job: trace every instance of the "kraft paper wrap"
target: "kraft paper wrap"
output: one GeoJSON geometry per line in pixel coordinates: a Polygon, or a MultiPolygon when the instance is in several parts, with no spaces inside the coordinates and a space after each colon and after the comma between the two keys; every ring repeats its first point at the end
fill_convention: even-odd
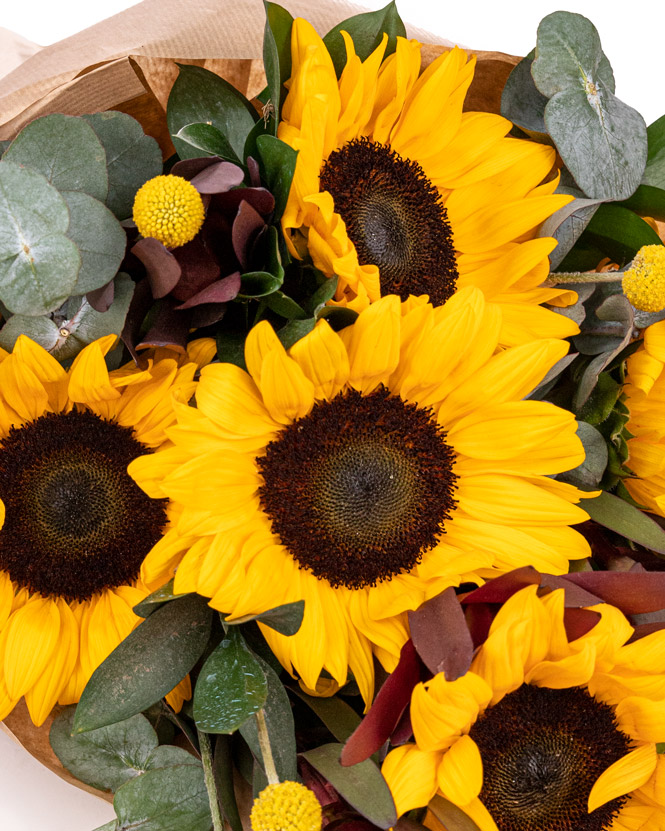
{"type": "MultiPolygon", "coordinates": [[[[165,158],[174,152],[166,124],[165,111],[168,94],[178,74],[177,62],[202,66],[222,76],[251,100],[266,85],[261,60],[265,10],[261,0],[144,0],[144,2],[62,41],[42,49],[15,35],[18,59],[30,56],[0,80],[0,140],[12,139],[30,120],[55,112],[73,115],[114,109],[125,112],[138,119],[147,133],[158,139],[165,158]]],[[[23,700],[0,726],[48,768],[67,781],[112,802],[112,796],[80,783],[62,766],[50,747],[48,736],[53,714],[40,729],[33,726],[23,700]]],[[[499,52],[466,50],[478,57],[475,77],[465,103],[465,109],[499,112],[501,92],[509,73],[520,58],[499,52]]],[[[279,0],[293,15],[306,17],[322,35],[340,21],[366,9],[341,0],[279,0]]],[[[454,43],[407,25],[407,33],[424,43],[423,62],[425,66],[454,43]]]]}

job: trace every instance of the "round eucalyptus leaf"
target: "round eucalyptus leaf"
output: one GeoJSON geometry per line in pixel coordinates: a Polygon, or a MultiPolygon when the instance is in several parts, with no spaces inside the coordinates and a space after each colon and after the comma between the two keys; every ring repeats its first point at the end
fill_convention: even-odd
{"type": "Polygon", "coordinates": [[[69,223],[69,211],[65,201],[56,188],[51,185],[41,173],[6,160],[6,155],[0,163],[0,300],[12,313],[37,316],[53,311],[69,296],[76,282],[81,263],[81,257],[76,245],[65,236],[69,223]]]}
{"type": "Polygon", "coordinates": [[[30,338],[48,351],[54,350],[59,338],[59,331],[57,326],[51,318],[46,316],[32,317],[24,315],[12,315],[0,330],[0,346],[11,353],[18,337],[23,334],[30,338]]]}
{"type": "Polygon", "coordinates": [[[58,114],[52,114],[34,120],[24,127],[2,158],[40,171],[59,190],[70,190],[84,192],[103,202],[108,194],[108,180],[104,148],[90,125],[82,118],[58,114]]]}

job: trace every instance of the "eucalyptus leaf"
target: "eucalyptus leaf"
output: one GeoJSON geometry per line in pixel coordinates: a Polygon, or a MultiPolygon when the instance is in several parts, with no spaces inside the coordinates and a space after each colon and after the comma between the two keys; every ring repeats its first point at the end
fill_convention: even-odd
{"type": "Polygon", "coordinates": [[[67,236],[77,245],[81,258],[81,264],[73,294],[82,295],[106,285],[115,277],[124,257],[127,243],[126,233],[115,216],[103,203],[84,193],[72,191],[60,191],[69,209],[70,218],[67,236]]]}
{"type": "MultiPolygon", "coordinates": [[[[267,680],[267,698],[263,709],[275,766],[280,781],[297,780],[297,758],[294,721],[289,698],[278,676],[267,663],[257,655],[255,657],[264,672],[267,680]]],[[[256,718],[252,717],[246,720],[239,728],[241,734],[249,746],[256,760],[261,764],[263,759],[258,734],[256,718]]]]}
{"type": "Polygon", "coordinates": [[[300,628],[304,613],[304,599],[279,606],[261,613],[224,621],[227,626],[237,625],[256,620],[286,636],[291,636],[296,634],[300,628]]]}
{"type": "Polygon", "coordinates": [[[62,191],[81,191],[104,203],[108,193],[107,161],[104,148],[91,126],[82,118],[56,113],[32,120],[18,135],[4,155],[2,159],[26,166],[42,173],[53,186],[62,191]]]}
{"type": "Polygon", "coordinates": [[[117,790],[113,805],[118,818],[117,831],[194,831],[210,831],[212,823],[207,792],[202,769],[193,765],[182,765],[151,770],[131,780],[117,790]]]}
{"type": "Polygon", "coordinates": [[[256,143],[263,169],[266,183],[275,200],[274,219],[280,219],[286,206],[296,165],[297,151],[276,137],[269,135],[257,137],[256,143]]]}
{"type": "Polygon", "coordinates": [[[584,509],[593,520],[615,532],[661,555],[665,555],[665,531],[652,519],[645,512],[614,495],[603,491],[597,498],[584,500],[583,505],[584,509]]]}
{"type": "Polygon", "coordinates": [[[268,94],[273,107],[273,131],[276,132],[281,107],[281,103],[286,91],[284,85],[291,75],[291,33],[293,18],[288,11],[276,3],[264,2],[266,17],[263,46],[263,52],[264,66],[267,79],[268,94]]]}
{"type": "Polygon", "coordinates": [[[66,237],[69,220],[69,210],[62,196],[41,173],[7,160],[8,150],[0,164],[0,300],[12,313],[36,316],[53,311],[70,295],[75,285],[81,264],[81,257],[76,244],[66,237]]]}
{"type": "Polygon", "coordinates": [[[180,765],[188,765],[201,766],[199,760],[185,749],[180,747],[167,745],[162,745],[153,749],[146,762],[146,769],[149,770],[180,765]]]}
{"type": "Polygon", "coordinates": [[[661,188],[665,188],[665,114],[647,127],[647,135],[648,147],[647,162],[642,180],[645,184],[661,188]]]}
{"type": "Polygon", "coordinates": [[[91,126],[105,150],[108,181],[107,207],[121,220],[131,217],[134,199],[137,190],[148,180],[162,173],[162,155],[159,145],[155,139],[145,134],[139,122],[126,113],[114,111],[108,111],[82,116],[91,126]]]}
{"type": "Polygon", "coordinates": [[[544,113],[548,98],[540,93],[535,84],[531,72],[535,51],[534,49],[513,68],[503,88],[501,100],[501,114],[529,134],[536,134],[540,136],[545,136],[546,130],[544,119],[544,113]]]}
{"type": "Polygon", "coordinates": [[[194,666],[202,654],[208,641],[212,619],[212,611],[203,598],[195,595],[187,595],[160,608],[129,634],[95,671],[84,690],[75,715],[74,728],[76,732],[84,732],[118,722],[144,710],[161,699],[177,685],[194,666]]]}
{"type": "Polygon", "coordinates": [[[382,829],[390,829],[397,820],[394,803],[390,791],[377,766],[369,759],[349,767],[342,767],[339,761],[342,748],[341,744],[331,743],[306,751],[302,755],[340,794],[357,811],[375,825],[382,829]]]}
{"type": "Polygon", "coordinates": [[[397,10],[395,1],[376,11],[362,13],[343,21],[333,28],[324,38],[324,42],[332,58],[337,75],[340,76],[346,63],[346,50],[341,32],[346,31],[353,41],[356,54],[364,61],[381,43],[384,32],[388,34],[388,41],[385,53],[385,58],[396,50],[396,37],[406,37],[406,30],[397,10]]]}
{"type": "Polygon", "coordinates": [[[233,149],[230,143],[220,130],[208,123],[192,123],[182,127],[174,137],[180,139],[198,150],[236,164],[241,164],[241,158],[244,154],[238,155],[233,149]]]}
{"type": "Polygon", "coordinates": [[[551,268],[555,269],[561,262],[574,245],[585,229],[598,208],[600,200],[577,198],[558,210],[544,222],[539,231],[539,236],[546,237],[553,236],[557,241],[557,247],[549,254],[551,268]]]}
{"type": "MultiPolygon", "coordinates": [[[[179,65],[180,73],[171,90],[167,106],[167,122],[171,136],[176,136],[181,129],[187,125],[198,123],[209,123],[223,135],[238,158],[242,157],[246,139],[258,117],[251,104],[229,83],[215,74],[203,68],[189,65],[179,65]]],[[[200,150],[176,137],[173,142],[181,159],[195,158],[200,155],[200,150]]]]}
{"type": "Polygon", "coordinates": [[[11,353],[18,337],[22,334],[26,335],[49,352],[54,349],[60,337],[58,327],[50,317],[43,316],[37,317],[31,317],[24,315],[11,315],[0,331],[0,347],[11,353]]]}
{"type": "Polygon", "coordinates": [[[117,819],[115,819],[93,830],[95,831],[118,831],[117,819]]]}
{"type": "Polygon", "coordinates": [[[592,490],[598,487],[608,463],[608,451],[606,442],[601,433],[588,423],[580,421],[577,426],[577,435],[583,445],[585,452],[585,460],[576,468],[556,477],[560,480],[576,486],[584,490],[592,490]]]}
{"type": "Polygon", "coordinates": [[[267,695],[267,682],[265,674],[237,628],[231,627],[225,638],[210,655],[201,669],[195,690],[193,706],[194,718],[199,729],[209,733],[233,733],[241,724],[264,706],[267,695]]]}

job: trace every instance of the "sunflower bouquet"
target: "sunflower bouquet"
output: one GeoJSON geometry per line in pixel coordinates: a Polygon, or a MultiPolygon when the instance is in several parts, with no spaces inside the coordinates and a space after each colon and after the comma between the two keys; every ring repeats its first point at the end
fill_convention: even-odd
{"type": "Polygon", "coordinates": [[[9,725],[21,710],[44,732],[62,766],[81,782],[112,795],[117,818],[98,831],[374,831],[661,831],[665,826],[665,265],[665,117],[650,125],[615,96],[612,70],[592,23],[580,15],[557,11],[541,21],[535,49],[501,79],[495,108],[468,106],[477,60],[460,47],[432,49],[409,37],[394,4],[338,23],[326,36],[276,3],[265,3],[264,90],[251,101],[223,77],[201,66],[181,64],[160,126],[119,111],[36,117],[0,146],[0,712],[9,725]]]}

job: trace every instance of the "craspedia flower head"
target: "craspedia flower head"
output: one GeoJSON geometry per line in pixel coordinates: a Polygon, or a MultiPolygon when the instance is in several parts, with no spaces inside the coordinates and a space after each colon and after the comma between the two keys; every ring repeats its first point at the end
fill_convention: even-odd
{"type": "Polygon", "coordinates": [[[172,175],[160,175],[147,181],[136,193],[133,210],[133,218],[141,235],[157,239],[169,248],[182,246],[194,238],[202,226],[205,216],[205,210],[201,196],[194,186],[184,178],[172,175]]]}
{"type": "Polygon", "coordinates": [[[321,831],[322,821],[322,811],[321,806],[314,793],[303,784],[292,781],[286,781],[268,785],[254,801],[250,816],[252,831],[321,831]]]}
{"type": "Polygon", "coordinates": [[[167,497],[183,508],[180,520],[143,563],[143,580],[160,585],[174,575],[176,593],[198,592],[231,618],[257,613],[288,602],[305,601],[303,622],[297,634],[287,637],[265,626],[261,631],[283,666],[313,691],[326,673],[341,687],[351,671],[367,703],[372,702],[375,657],[391,672],[408,637],[407,613],[447,587],[489,578],[529,562],[555,573],[567,573],[570,560],[590,556],[586,540],[570,526],[588,519],[576,504],[584,494],[549,475],[576,467],[585,458],[573,415],[548,403],[523,399],[567,351],[567,342],[545,339],[497,351],[502,312],[474,286],[459,290],[443,307],[386,295],[362,311],[353,325],[337,333],[323,320],[287,352],[268,322],[260,322],[248,335],[245,351],[248,372],[225,362],[204,367],[197,387],[196,406],[178,409],[179,424],[168,431],[174,446],[132,463],[129,473],[154,497],[167,497]],[[211,436],[207,447],[196,437],[211,436]]]}
{"type": "Polygon", "coordinates": [[[663,783],[665,759],[658,755],[656,744],[665,738],[665,676],[660,658],[665,645],[665,630],[632,640],[636,632],[618,608],[602,603],[574,613],[586,616],[584,626],[576,625],[567,614],[563,588],[548,593],[534,585],[516,591],[503,605],[491,624],[487,638],[476,650],[469,670],[457,679],[449,681],[442,672],[415,687],[409,709],[416,742],[390,751],[381,770],[394,796],[398,814],[426,805],[437,792],[458,806],[484,831],[616,831],[631,828],[654,829],[663,827],[665,809],[658,795],[663,783]]]}
{"type": "Polygon", "coordinates": [[[636,309],[646,312],[658,312],[665,308],[665,245],[648,245],[641,248],[633,260],[630,268],[624,274],[622,281],[622,290],[630,302],[636,309]]]}

